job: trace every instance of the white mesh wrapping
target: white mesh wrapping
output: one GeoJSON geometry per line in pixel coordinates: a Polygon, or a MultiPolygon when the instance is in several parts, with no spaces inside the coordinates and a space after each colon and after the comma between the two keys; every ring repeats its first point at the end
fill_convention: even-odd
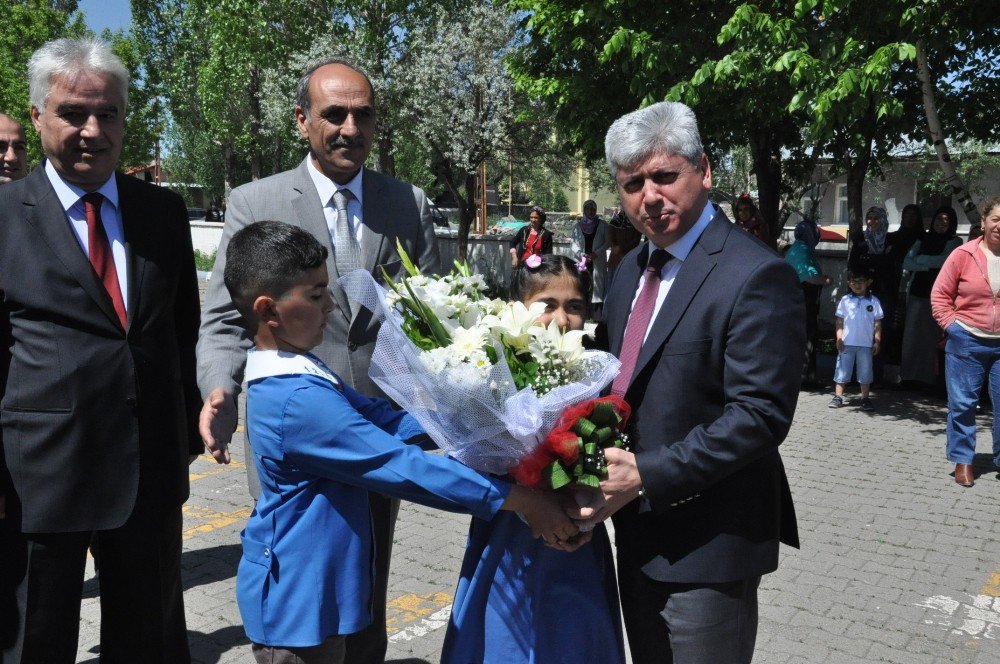
{"type": "Polygon", "coordinates": [[[556,388],[540,397],[530,388],[517,392],[508,366],[502,361],[492,367],[488,380],[465,380],[454,371],[432,372],[418,359],[421,352],[401,330],[402,316],[385,304],[386,291],[365,271],[359,270],[339,278],[339,283],[350,298],[373,312],[382,323],[370,367],[369,376],[392,399],[416,418],[441,449],[473,469],[502,475],[546,437],[565,408],[597,395],[617,374],[621,363],[613,356],[599,351],[585,351],[584,357],[588,365],[586,380],[556,388]]]}

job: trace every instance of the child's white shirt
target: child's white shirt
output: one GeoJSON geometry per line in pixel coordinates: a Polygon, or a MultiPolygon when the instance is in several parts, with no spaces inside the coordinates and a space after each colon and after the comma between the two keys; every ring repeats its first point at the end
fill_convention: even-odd
{"type": "Polygon", "coordinates": [[[840,300],[835,315],[843,321],[843,344],[851,346],[869,347],[873,346],[875,321],[880,320],[884,317],[883,311],[879,300],[875,295],[858,296],[853,293],[849,293],[840,300]]]}

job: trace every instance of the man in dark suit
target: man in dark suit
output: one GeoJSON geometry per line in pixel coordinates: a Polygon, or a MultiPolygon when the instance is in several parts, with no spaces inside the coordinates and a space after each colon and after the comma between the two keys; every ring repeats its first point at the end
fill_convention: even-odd
{"type": "Polygon", "coordinates": [[[93,536],[100,547],[101,660],[111,662],[189,662],[180,574],[182,506],[188,495],[188,462],[203,448],[196,428],[200,399],[196,384],[195,355],[199,310],[194,260],[183,200],[171,192],[114,172],[122,145],[128,85],[128,72],[105,44],[99,41],[60,39],[43,45],[29,60],[32,121],[41,138],[46,163],[24,179],[0,188],[0,433],[3,450],[2,476],[9,478],[7,516],[19,525],[21,543],[18,567],[16,642],[4,650],[3,662],[73,663],[76,655],[86,552],[93,536]]]}
{"type": "MultiPolygon", "coordinates": [[[[381,280],[381,265],[391,274],[401,266],[396,250],[397,240],[426,274],[438,271],[439,258],[428,198],[421,189],[363,167],[373,145],[376,123],[374,90],[368,78],[347,61],[333,58],[310,67],[299,81],[295,116],[301,136],[308,142],[309,153],[297,168],[234,189],[229,198],[223,234],[205,303],[201,337],[198,344],[199,382],[206,399],[200,428],[206,445],[220,463],[229,462],[228,446],[237,421],[236,397],[239,393],[250,340],[242,333],[239,316],[222,280],[228,241],[240,229],[256,221],[275,220],[305,228],[330,250],[327,262],[331,294],[337,306],[329,315],[322,343],[311,351],[358,391],[369,396],[384,396],[367,374],[378,330],[370,312],[351,302],[337,283],[338,276],[355,269],[365,269],[381,280]]],[[[385,611],[392,533],[399,502],[377,494],[371,494],[376,574],[372,602],[372,625],[347,637],[345,661],[354,664],[376,664],[384,661],[387,645],[385,611]]],[[[260,493],[252,462],[247,463],[251,495],[260,493]]]]}
{"type": "Polygon", "coordinates": [[[631,405],[632,452],[608,449],[609,477],[602,485],[609,504],[599,516],[614,513],[623,612],[634,662],[731,663],[751,661],[757,626],[757,590],[761,576],[777,568],[779,540],[798,546],[793,505],[778,449],[790,426],[799,388],[801,358],[804,351],[803,302],[794,271],[763,243],[734,227],[710,202],[711,172],[691,109],[679,103],[660,103],[619,118],[606,137],[607,158],[628,220],[648,239],[622,260],[604,309],[612,351],[622,360],[622,371],[611,388],[631,405]]]}

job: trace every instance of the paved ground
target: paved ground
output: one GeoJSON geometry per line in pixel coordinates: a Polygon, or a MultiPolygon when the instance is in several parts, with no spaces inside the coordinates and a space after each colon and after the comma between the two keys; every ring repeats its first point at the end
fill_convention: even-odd
{"type": "MultiPolygon", "coordinates": [[[[799,551],[783,548],[780,570],[764,579],[761,590],[761,623],[755,662],[782,664],[795,662],[1000,663],[1000,484],[990,462],[988,435],[981,432],[976,467],[979,478],[974,489],[955,485],[943,457],[945,408],[940,401],[896,391],[876,394],[877,412],[863,413],[851,404],[839,410],[827,409],[828,391],[802,392],[792,432],[782,449],[797,508],[803,547],[799,551]]],[[[252,662],[234,599],[234,576],[239,556],[238,534],[250,510],[241,450],[236,449],[232,466],[219,466],[202,457],[192,465],[192,496],[185,508],[184,580],[189,637],[196,662],[252,662]]],[[[399,664],[437,662],[464,544],[466,518],[404,504],[396,533],[390,589],[390,661],[399,664]]],[[[78,661],[97,662],[99,622],[95,580],[88,574],[78,661]]]]}

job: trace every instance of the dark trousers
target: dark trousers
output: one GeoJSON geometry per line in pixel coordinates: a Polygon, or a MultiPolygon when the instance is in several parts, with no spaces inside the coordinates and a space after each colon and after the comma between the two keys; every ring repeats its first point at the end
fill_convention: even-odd
{"type": "Polygon", "coordinates": [[[643,574],[641,570],[628,564],[622,565],[619,557],[619,583],[622,608],[632,661],[637,664],[748,664],[752,660],[758,624],[757,591],[761,577],[726,583],[683,584],[656,581],[643,574]]]}
{"type": "Polygon", "coordinates": [[[180,571],[182,518],[180,506],[164,510],[138,507],[122,528],[92,532],[25,534],[20,536],[18,546],[21,565],[17,572],[17,625],[14,643],[3,651],[3,664],[72,664],[76,659],[79,632],[80,612],[87,549],[94,535],[100,547],[101,663],[190,663],[182,596],[180,571]]]}
{"type": "Polygon", "coordinates": [[[372,611],[373,619],[368,628],[346,636],[346,653],[344,661],[353,664],[382,664],[385,660],[387,645],[386,620],[387,589],[394,528],[399,510],[400,500],[369,492],[369,497],[375,546],[375,581],[373,589],[372,611]]]}
{"type": "Polygon", "coordinates": [[[806,282],[800,282],[804,297],[806,313],[806,335],[807,339],[806,354],[804,360],[802,377],[804,381],[816,381],[816,357],[818,329],[818,319],[822,286],[818,284],[813,284],[806,282]]]}

